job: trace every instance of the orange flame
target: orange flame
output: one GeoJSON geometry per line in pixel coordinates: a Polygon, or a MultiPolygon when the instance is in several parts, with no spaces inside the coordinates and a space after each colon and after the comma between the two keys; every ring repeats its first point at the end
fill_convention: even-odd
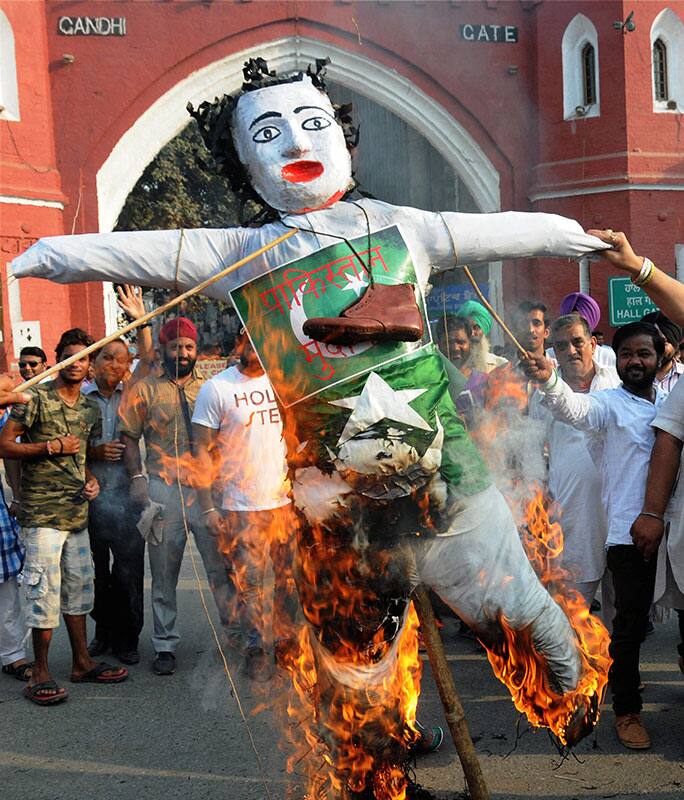
{"type": "Polygon", "coordinates": [[[561,696],[548,687],[545,675],[545,666],[536,655],[528,633],[513,630],[504,619],[500,620],[505,639],[503,647],[495,652],[487,651],[488,658],[497,676],[508,688],[518,711],[523,712],[534,727],[547,726],[565,745],[567,727],[578,704],[584,700],[589,724],[595,725],[598,720],[601,704],[606,688],[611,660],[608,653],[609,633],[599,619],[590,614],[580,593],[570,587],[571,575],[559,565],[563,547],[563,535],[560,523],[550,522],[542,493],[539,489],[526,508],[526,523],[523,527],[522,538],[527,555],[542,583],[567,616],[575,633],[582,664],[581,676],[576,689],[561,696]]]}
{"type": "Polygon", "coordinates": [[[299,650],[286,665],[295,691],[288,707],[290,729],[303,732],[303,739],[288,760],[288,770],[294,773],[304,762],[304,769],[309,781],[308,796],[311,800],[328,797],[328,789],[337,797],[344,785],[356,793],[371,788],[377,800],[406,800],[406,776],[397,763],[405,751],[419,736],[414,725],[421,677],[421,662],[418,655],[418,617],[411,604],[404,628],[397,645],[396,664],[379,686],[352,689],[332,680],[315,653],[317,647],[312,642],[313,631],[307,625],[299,633],[299,650]],[[376,746],[368,746],[372,739],[376,746]],[[378,741],[384,744],[379,750],[378,741]]]}

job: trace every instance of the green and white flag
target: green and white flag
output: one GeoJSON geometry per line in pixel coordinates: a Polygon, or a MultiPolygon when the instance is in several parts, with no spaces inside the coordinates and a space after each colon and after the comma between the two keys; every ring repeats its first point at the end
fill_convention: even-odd
{"type": "Polygon", "coordinates": [[[340,242],[279,267],[232,290],[232,299],[270,380],[283,405],[288,407],[397,360],[430,344],[431,339],[424,298],[418,288],[420,310],[425,332],[423,340],[417,343],[393,342],[377,343],[367,342],[346,346],[321,343],[312,340],[302,332],[305,321],[313,317],[335,317],[362,295],[369,283],[369,264],[375,282],[381,284],[418,283],[410,253],[398,226],[392,226],[373,233],[370,242],[365,235],[352,240],[353,251],[346,242],[340,242]]]}

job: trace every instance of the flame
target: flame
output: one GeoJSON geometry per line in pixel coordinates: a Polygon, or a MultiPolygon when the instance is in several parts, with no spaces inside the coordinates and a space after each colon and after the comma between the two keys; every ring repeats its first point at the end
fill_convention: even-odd
{"type": "Polygon", "coordinates": [[[403,631],[397,643],[396,664],[381,685],[352,689],[331,678],[327,668],[316,655],[317,647],[312,638],[316,635],[309,625],[300,630],[298,650],[286,664],[294,691],[288,706],[290,729],[300,731],[302,735],[288,762],[288,771],[295,772],[303,764],[309,782],[307,799],[336,797],[346,788],[357,793],[369,788],[377,800],[406,800],[406,775],[399,764],[406,749],[419,738],[415,723],[421,673],[421,662],[418,655],[418,617],[411,603],[403,631]]]}
{"type": "MultiPolygon", "coordinates": [[[[398,556],[385,548],[360,548],[353,537],[336,536],[321,527],[300,526],[293,514],[290,525],[266,522],[258,511],[243,516],[245,526],[258,526],[262,544],[260,552],[237,550],[241,531],[227,531],[219,539],[220,551],[233,568],[232,578],[239,592],[244,585],[247,567],[264,557],[276,547],[297,544],[296,575],[304,621],[282,619],[276,591],[269,617],[262,617],[265,632],[270,626],[285,646],[276,653],[281,670],[267,683],[249,685],[253,699],[252,716],[267,710],[280,716],[285,736],[279,741],[287,753],[288,772],[306,777],[308,800],[332,800],[351,792],[364,792],[378,800],[407,800],[407,778],[403,765],[408,761],[407,750],[420,738],[415,723],[422,665],[418,652],[418,618],[407,598],[409,590],[386,592],[383,581],[398,556]],[[378,664],[387,665],[380,671],[381,679],[354,685],[336,679],[336,670],[374,670],[378,664]],[[388,597],[400,597],[402,604],[397,610],[395,628],[388,624],[384,609],[388,597]],[[372,623],[359,630],[358,621],[372,623]],[[282,623],[292,623],[286,631],[282,623]]],[[[188,452],[159,453],[164,481],[172,485],[180,474],[182,482],[196,489],[214,489],[225,481],[229,465],[222,461],[220,448],[213,448],[210,459],[198,459],[188,452]]],[[[291,471],[307,463],[308,454],[300,447],[301,423],[292,409],[281,409],[283,432],[291,471]]],[[[276,328],[268,329],[268,319],[257,315],[254,327],[263,324],[267,328],[266,352],[281,353],[285,344],[276,328]]],[[[256,462],[238,477],[232,471],[228,479],[249,481],[261,466],[256,462]]],[[[287,576],[287,594],[295,595],[295,577],[291,568],[287,576]]],[[[339,523],[342,531],[354,530],[351,515],[339,523]]],[[[178,431],[184,432],[181,416],[178,431]]],[[[271,381],[280,383],[272,372],[271,381]]]]}
{"type": "Polygon", "coordinates": [[[502,617],[499,621],[504,634],[504,644],[493,651],[487,649],[487,655],[497,677],[508,687],[517,710],[524,713],[532,726],[549,728],[563,744],[567,744],[567,727],[578,705],[584,702],[587,722],[593,727],[598,721],[601,705],[606,689],[611,660],[608,653],[609,633],[598,618],[590,614],[580,593],[571,587],[571,575],[559,565],[563,547],[563,533],[559,522],[550,522],[542,490],[538,490],[526,507],[526,521],[521,532],[524,547],[530,561],[542,583],[564,612],[574,630],[582,665],[581,675],[577,688],[560,696],[548,686],[545,665],[535,652],[528,632],[514,631],[502,617]]]}

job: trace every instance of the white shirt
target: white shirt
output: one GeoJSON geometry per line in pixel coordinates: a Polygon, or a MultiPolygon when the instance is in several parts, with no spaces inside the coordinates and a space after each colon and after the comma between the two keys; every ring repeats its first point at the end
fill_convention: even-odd
{"type": "MultiPolygon", "coordinates": [[[[681,462],[679,472],[665,515],[666,521],[670,524],[667,534],[662,540],[658,558],[658,567],[654,597],[656,601],[664,600],[664,604],[680,608],[681,598],[677,596],[684,594],[684,481],[681,462]],[[673,594],[669,572],[674,579],[678,592],[673,594]]],[[[652,424],[654,428],[664,431],[684,442],[684,380],[679,380],[675,385],[660,409],[652,424]]]]}
{"type": "Polygon", "coordinates": [[[282,423],[274,392],[265,374],[257,377],[250,377],[242,373],[235,365],[213,377],[201,387],[195,405],[192,422],[218,431],[217,444],[220,460],[220,473],[223,486],[222,508],[234,511],[255,511],[279,508],[289,503],[290,484],[287,475],[282,423]]]}
{"type": "MultiPolygon", "coordinates": [[[[605,548],[608,531],[607,517],[602,498],[602,479],[601,474],[588,449],[589,434],[554,418],[547,408],[543,394],[540,403],[530,403],[530,414],[547,420],[547,439],[549,447],[549,468],[548,483],[550,495],[561,507],[561,523],[564,535],[563,566],[571,571],[578,583],[599,580],[605,572],[606,562],[605,548]]],[[[595,373],[590,386],[590,394],[619,386],[620,380],[614,368],[600,365],[594,360],[595,373]]]]}
{"type": "Polygon", "coordinates": [[[682,374],[684,374],[684,364],[676,360],[675,360],[667,374],[661,379],[656,378],[655,383],[664,393],[669,394],[674,388],[682,374]]]}
{"type": "Polygon", "coordinates": [[[655,438],[652,423],[665,396],[657,387],[654,403],[631,394],[623,386],[591,394],[575,393],[559,376],[554,386],[555,374],[539,391],[545,395],[545,403],[551,410],[555,418],[565,422],[580,430],[597,434],[591,439],[590,454],[600,468],[603,504],[608,514],[608,533],[606,545],[631,545],[630,527],[642,509],[650,457],[655,438]]]}

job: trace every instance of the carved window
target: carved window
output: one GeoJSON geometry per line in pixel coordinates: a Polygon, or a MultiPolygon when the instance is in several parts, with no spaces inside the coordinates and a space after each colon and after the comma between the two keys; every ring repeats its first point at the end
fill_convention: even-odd
{"type": "Polygon", "coordinates": [[[583,105],[587,107],[596,103],[596,66],[595,49],[591,43],[586,43],[582,50],[581,58],[583,91],[583,105]]]}
{"type": "Polygon", "coordinates": [[[654,82],[654,96],[656,101],[665,101],[669,100],[668,93],[667,56],[667,48],[664,42],[659,38],[653,43],[653,60],[654,82]]]}
{"type": "Polygon", "coordinates": [[[582,14],[577,14],[568,25],[563,35],[562,42],[563,104],[563,119],[572,120],[585,117],[596,117],[600,115],[600,57],[597,31],[591,20],[582,14]]]}

